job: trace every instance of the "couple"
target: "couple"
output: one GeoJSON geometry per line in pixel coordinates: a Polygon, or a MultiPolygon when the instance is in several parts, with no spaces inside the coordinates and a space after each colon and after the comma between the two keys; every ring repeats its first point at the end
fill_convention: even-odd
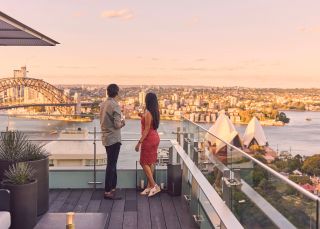
{"type": "MultiPolygon", "coordinates": [[[[117,200],[122,198],[115,196],[115,191],[117,183],[117,174],[116,167],[121,145],[121,128],[125,126],[125,121],[122,117],[121,109],[116,99],[119,93],[119,87],[115,84],[110,84],[107,88],[107,93],[108,97],[106,101],[101,104],[100,111],[100,123],[102,132],[102,144],[105,146],[107,154],[107,163],[105,179],[105,189],[104,198],[108,199],[117,200]]],[[[145,100],[146,107],[145,111],[141,116],[141,125],[142,135],[135,148],[136,152],[140,152],[140,163],[147,177],[148,183],[147,188],[140,194],[143,195],[153,196],[161,191],[160,187],[155,182],[153,177],[154,167],[157,160],[157,153],[160,140],[157,130],[159,126],[160,117],[157,96],[153,93],[147,93],[145,100]]]]}

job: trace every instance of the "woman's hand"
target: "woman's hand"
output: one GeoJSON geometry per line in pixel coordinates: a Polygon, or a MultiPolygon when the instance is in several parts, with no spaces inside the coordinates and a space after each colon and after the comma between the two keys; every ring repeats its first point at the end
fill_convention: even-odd
{"type": "Polygon", "coordinates": [[[135,151],[138,152],[139,152],[141,143],[139,142],[138,142],[135,148],[135,151]]]}

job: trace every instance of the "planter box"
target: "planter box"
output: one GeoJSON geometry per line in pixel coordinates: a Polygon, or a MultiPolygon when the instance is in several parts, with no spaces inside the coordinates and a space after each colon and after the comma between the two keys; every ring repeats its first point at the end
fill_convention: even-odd
{"type": "MultiPolygon", "coordinates": [[[[8,170],[10,165],[12,164],[14,164],[8,161],[2,160],[0,160],[0,184],[1,182],[4,178],[4,171],[8,170]]],[[[0,186],[1,188],[1,184],[0,186]]]]}
{"type": "Polygon", "coordinates": [[[1,183],[4,188],[10,190],[10,196],[11,194],[10,203],[11,208],[12,222],[11,229],[33,229],[37,222],[37,181],[35,180],[32,182],[27,184],[21,185],[16,185],[4,182],[1,183]]]}
{"type": "Polygon", "coordinates": [[[49,161],[48,156],[47,158],[39,160],[26,162],[31,165],[35,172],[34,177],[37,181],[38,190],[37,203],[37,214],[38,216],[43,214],[47,212],[49,207],[49,161]]]}
{"type": "MultiPolygon", "coordinates": [[[[49,207],[49,159],[47,156],[47,158],[39,160],[25,162],[31,165],[35,172],[34,177],[37,181],[38,189],[38,198],[37,202],[38,204],[38,208],[37,206],[38,211],[37,216],[41,215],[47,212],[49,207]]],[[[9,166],[15,163],[13,163],[6,161],[0,160],[0,183],[3,179],[3,174],[5,170],[8,170],[9,166]]]]}

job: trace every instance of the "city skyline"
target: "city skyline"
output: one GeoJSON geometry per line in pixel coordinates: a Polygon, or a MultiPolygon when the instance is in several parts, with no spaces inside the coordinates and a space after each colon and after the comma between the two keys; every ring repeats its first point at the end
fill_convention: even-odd
{"type": "Polygon", "coordinates": [[[241,3],[234,1],[226,3],[215,1],[204,1],[200,4],[193,0],[185,1],[183,6],[177,2],[164,1],[153,3],[146,1],[136,3],[125,1],[74,0],[53,2],[32,0],[32,4],[21,7],[19,1],[15,0],[2,4],[2,10],[7,14],[62,43],[55,47],[2,47],[0,51],[1,66],[0,71],[0,78],[11,77],[13,69],[17,69],[26,64],[30,72],[29,77],[41,78],[54,84],[106,84],[113,82],[123,85],[186,85],[209,86],[234,86],[270,88],[320,87],[319,77],[320,73],[317,63],[320,58],[320,47],[317,43],[320,37],[320,16],[317,12],[320,3],[314,0],[306,2],[294,1],[257,1],[249,0],[241,3]]]}

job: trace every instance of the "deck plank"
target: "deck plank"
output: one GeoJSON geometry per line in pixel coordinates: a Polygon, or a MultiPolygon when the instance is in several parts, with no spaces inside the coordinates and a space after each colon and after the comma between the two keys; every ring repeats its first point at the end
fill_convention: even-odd
{"type": "Polygon", "coordinates": [[[157,195],[150,198],[149,197],[150,213],[151,217],[152,229],[161,229],[166,228],[164,214],[163,216],[163,211],[161,203],[160,197],[161,196],[157,195]]]}
{"type": "Polygon", "coordinates": [[[136,189],[126,189],[125,192],[125,199],[128,200],[136,200],[137,198],[137,193],[136,189]]]}
{"type": "Polygon", "coordinates": [[[104,213],[108,214],[107,215],[106,225],[105,228],[108,228],[111,212],[111,211],[113,204],[114,201],[113,200],[103,199],[101,201],[100,207],[98,212],[104,213]]]}
{"type": "Polygon", "coordinates": [[[50,206],[57,197],[61,191],[62,190],[56,189],[52,189],[54,190],[50,190],[49,193],[49,204],[50,206]]]}
{"type": "Polygon", "coordinates": [[[148,197],[147,197],[139,195],[137,197],[137,211],[138,213],[137,218],[138,228],[142,228],[146,229],[151,228],[150,208],[149,205],[148,197]]]}
{"type": "Polygon", "coordinates": [[[64,203],[61,208],[59,212],[68,212],[73,211],[76,205],[79,200],[82,193],[82,191],[80,190],[74,189],[76,190],[72,190],[69,196],[64,203]]]}
{"type": "Polygon", "coordinates": [[[172,200],[180,223],[184,229],[195,229],[199,228],[197,224],[195,223],[189,210],[189,208],[187,204],[182,198],[181,196],[176,196],[178,197],[172,197],[172,200]]]}
{"type": "Polygon", "coordinates": [[[85,212],[89,203],[89,202],[91,199],[93,192],[92,190],[84,190],[82,193],[78,202],[74,209],[75,212],[85,212]]]}
{"type": "Polygon", "coordinates": [[[125,207],[125,190],[121,189],[117,190],[116,191],[116,195],[122,198],[121,200],[115,200],[112,207],[110,216],[109,223],[107,228],[110,229],[122,229],[123,227],[124,205],[125,207]]]}
{"type": "Polygon", "coordinates": [[[178,216],[177,215],[176,210],[171,197],[166,193],[160,193],[160,197],[162,206],[167,229],[180,229],[181,227],[178,216]]]}
{"type": "Polygon", "coordinates": [[[60,208],[61,208],[68,197],[70,195],[71,191],[72,190],[64,190],[62,191],[61,191],[50,207],[48,212],[59,212],[60,208]]]}
{"type": "MultiPolygon", "coordinates": [[[[124,212],[123,223],[123,228],[128,229],[136,229],[138,228],[137,221],[137,212],[136,212],[130,211],[132,212],[124,212]]],[[[147,229],[146,227],[145,229],[147,229]]]]}
{"type": "Polygon", "coordinates": [[[113,200],[103,199],[102,198],[99,210],[99,212],[103,213],[107,213],[111,211],[113,204],[114,201],[113,200]]]}
{"type": "Polygon", "coordinates": [[[191,216],[187,203],[180,197],[173,197],[165,193],[161,193],[153,197],[149,198],[145,196],[141,196],[135,189],[121,189],[116,191],[116,195],[121,197],[124,199],[115,201],[103,199],[103,190],[99,190],[95,191],[86,189],[60,190],[54,189],[56,190],[50,190],[50,207],[49,212],[64,212],[68,211],[83,212],[98,212],[108,214],[107,222],[105,228],[116,229],[128,228],[137,229],[135,228],[147,229],[151,228],[154,229],[158,228],[179,229],[195,229],[199,228],[191,216]]]}
{"type": "Polygon", "coordinates": [[[104,192],[101,190],[97,190],[93,192],[91,199],[89,202],[88,206],[86,210],[86,212],[98,212],[100,207],[101,202],[103,195],[104,192]]]}

